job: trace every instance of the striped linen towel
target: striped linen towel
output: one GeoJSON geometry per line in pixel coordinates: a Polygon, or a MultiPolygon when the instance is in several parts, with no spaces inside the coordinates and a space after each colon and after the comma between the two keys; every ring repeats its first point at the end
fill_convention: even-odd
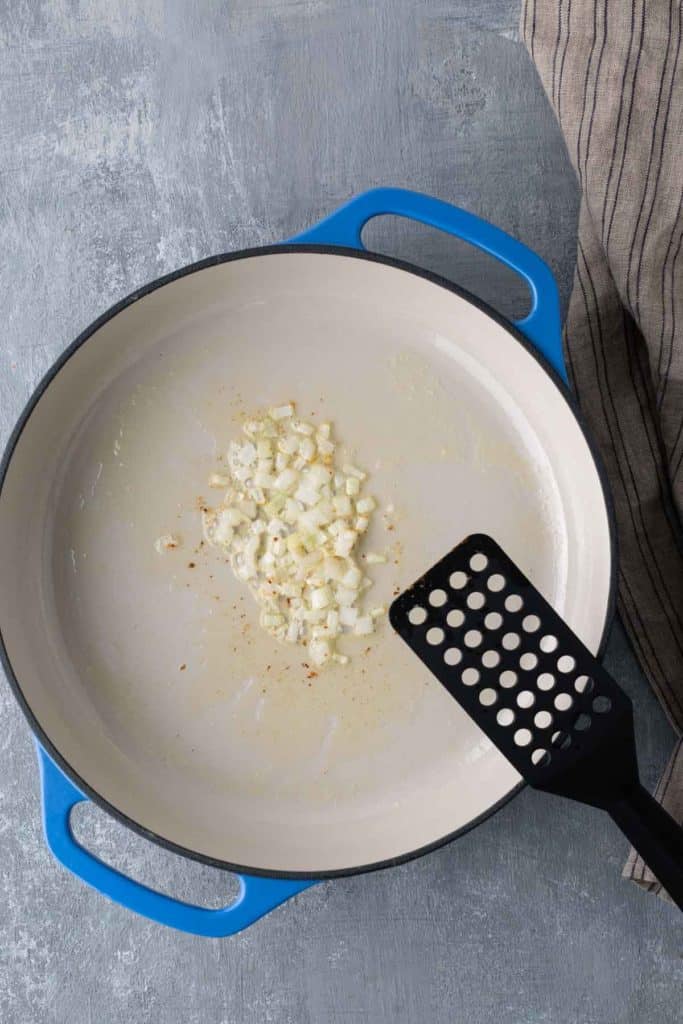
{"type": "MultiPolygon", "coordinates": [[[[673,0],[523,0],[521,33],[561,127],[582,190],[576,271],[565,330],[565,351],[571,378],[606,465],[615,502],[620,556],[618,609],[639,660],[679,739],[655,795],[678,822],[683,821],[683,606],[683,368],[683,3],[673,0]]],[[[632,850],[623,874],[648,890],[667,896],[640,857],[632,850]]]]}

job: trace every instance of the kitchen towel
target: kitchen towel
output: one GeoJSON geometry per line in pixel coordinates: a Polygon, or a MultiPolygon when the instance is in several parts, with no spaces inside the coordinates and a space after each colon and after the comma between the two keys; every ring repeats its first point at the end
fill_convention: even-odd
{"type": "MultiPolygon", "coordinates": [[[[602,452],[614,497],[620,554],[618,608],[634,649],[679,739],[655,794],[677,821],[683,821],[683,550],[681,521],[683,498],[683,4],[677,0],[523,0],[521,33],[562,129],[582,191],[576,270],[565,329],[565,355],[579,402],[602,452]]],[[[632,850],[623,874],[648,890],[667,896],[640,857],[632,850]]]]}

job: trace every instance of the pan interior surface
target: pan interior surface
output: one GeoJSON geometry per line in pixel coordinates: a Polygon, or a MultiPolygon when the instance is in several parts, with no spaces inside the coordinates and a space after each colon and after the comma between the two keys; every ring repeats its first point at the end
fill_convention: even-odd
{"type": "Polygon", "coordinates": [[[387,603],[469,532],[492,534],[593,652],[599,647],[609,602],[611,569],[610,527],[602,487],[590,450],[572,411],[540,364],[504,327],[462,296],[396,266],[334,253],[285,252],[246,256],[185,275],[149,293],[105,322],[62,366],[34,408],[13,451],[0,501],[1,626],[8,659],[32,716],[68,765],[107,803],[147,831],[203,856],[260,870],[321,873],[364,866],[407,855],[465,827],[507,796],[520,780],[518,775],[384,622],[376,636],[346,642],[350,663],[312,675],[303,649],[277,644],[259,629],[255,603],[216,551],[201,546],[200,505],[219,500],[206,484],[246,414],[292,399],[303,418],[329,419],[353,459],[370,471],[369,491],[394,512],[390,520],[378,513],[367,547],[390,555],[374,574],[373,603],[387,603]],[[180,534],[182,546],[159,556],[153,542],[163,533],[180,534]]]}

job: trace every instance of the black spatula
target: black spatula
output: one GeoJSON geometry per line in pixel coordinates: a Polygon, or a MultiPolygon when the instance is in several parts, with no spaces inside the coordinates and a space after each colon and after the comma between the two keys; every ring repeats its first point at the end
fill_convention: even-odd
{"type": "Polygon", "coordinates": [[[605,809],[635,847],[673,900],[683,909],[683,831],[640,784],[636,758],[631,701],[517,567],[489,536],[473,534],[447,555],[391,604],[390,624],[531,786],[605,809]]]}

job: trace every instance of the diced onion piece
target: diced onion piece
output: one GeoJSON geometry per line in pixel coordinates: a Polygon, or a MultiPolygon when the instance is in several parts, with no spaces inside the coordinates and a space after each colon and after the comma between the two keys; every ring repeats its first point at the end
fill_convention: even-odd
{"type": "Polygon", "coordinates": [[[340,607],[339,612],[339,621],[343,626],[350,627],[354,627],[358,617],[358,613],[355,607],[349,605],[340,607]]]}
{"type": "Polygon", "coordinates": [[[356,502],[356,512],[362,515],[366,515],[371,512],[376,508],[376,501],[371,497],[367,497],[361,499],[356,502]]]}
{"type": "Polygon", "coordinates": [[[259,487],[266,488],[273,488],[275,483],[275,478],[268,470],[257,470],[254,476],[254,484],[259,487]]]}
{"type": "Polygon", "coordinates": [[[287,494],[291,493],[297,485],[299,480],[299,474],[294,470],[290,468],[285,468],[275,479],[273,483],[273,488],[277,491],[287,494]]]}
{"type": "Polygon", "coordinates": [[[318,451],[321,456],[328,458],[332,456],[335,450],[335,446],[333,442],[320,438],[317,443],[318,445],[318,451]]]}
{"type": "Polygon", "coordinates": [[[342,581],[345,577],[345,573],[346,561],[335,556],[325,558],[323,570],[326,579],[334,581],[342,581]]]}
{"type": "Polygon", "coordinates": [[[283,512],[283,517],[288,524],[293,525],[297,522],[301,509],[299,504],[294,498],[287,498],[285,504],[283,512]]]}
{"type": "Polygon", "coordinates": [[[161,554],[169,550],[172,550],[179,547],[181,542],[179,536],[172,534],[163,534],[155,541],[154,546],[157,552],[161,554]]]}
{"type": "Polygon", "coordinates": [[[318,550],[312,550],[303,556],[303,557],[300,561],[300,568],[305,571],[309,571],[318,565],[322,558],[322,553],[318,550]]]}
{"type": "Polygon", "coordinates": [[[208,486],[212,488],[224,489],[230,485],[231,479],[229,476],[219,473],[212,473],[209,477],[208,482],[208,486]]]}
{"type": "Polygon", "coordinates": [[[227,523],[232,527],[236,527],[247,518],[243,512],[234,507],[229,507],[223,511],[223,515],[227,523]]]}
{"type": "Polygon", "coordinates": [[[334,553],[340,557],[347,557],[350,553],[356,542],[358,535],[355,530],[347,529],[342,529],[335,539],[334,546],[334,553]]]}
{"type": "Polygon", "coordinates": [[[342,578],[342,582],[345,587],[352,589],[356,589],[360,586],[362,579],[362,572],[357,566],[351,566],[342,578]]]}
{"type": "Polygon", "coordinates": [[[351,499],[345,494],[341,495],[336,495],[333,499],[333,503],[336,511],[339,516],[347,517],[352,514],[352,506],[351,499]]]}
{"type": "Polygon", "coordinates": [[[387,557],[384,555],[372,552],[368,552],[365,556],[365,560],[367,565],[374,565],[383,564],[387,562],[387,557]]]}
{"type": "Polygon", "coordinates": [[[311,604],[312,608],[317,609],[325,608],[329,605],[332,598],[332,592],[328,586],[322,586],[313,590],[311,596],[311,604]]]}
{"type": "Polygon", "coordinates": [[[360,483],[358,479],[354,477],[348,477],[345,482],[345,492],[349,497],[353,497],[359,494],[360,488],[360,483]]]}
{"type": "Polygon", "coordinates": [[[247,490],[248,495],[250,499],[254,501],[257,505],[261,505],[265,504],[265,495],[263,489],[259,487],[252,487],[247,490]]]}
{"type": "Polygon", "coordinates": [[[252,500],[240,500],[235,503],[235,508],[243,513],[243,517],[250,519],[255,519],[257,514],[257,508],[256,503],[252,500]]]}
{"type": "Polygon", "coordinates": [[[278,421],[292,417],[294,412],[294,407],[292,403],[287,404],[269,409],[269,415],[272,420],[277,422],[278,421]]]}
{"type": "Polygon", "coordinates": [[[332,477],[331,471],[325,466],[318,463],[309,468],[306,475],[306,479],[313,486],[319,490],[322,486],[329,483],[332,477]]]}
{"type": "Polygon", "coordinates": [[[309,437],[304,437],[301,442],[299,448],[300,455],[308,462],[312,461],[316,453],[316,446],[313,440],[309,437]]]}
{"type": "Polygon", "coordinates": [[[309,483],[304,482],[299,486],[295,492],[295,498],[300,501],[305,505],[310,507],[316,504],[320,496],[318,490],[309,483]]]}
{"type": "Polygon", "coordinates": [[[279,626],[284,623],[284,616],[278,614],[266,613],[261,616],[261,624],[266,628],[271,628],[279,626]]]}
{"type": "Polygon", "coordinates": [[[299,622],[293,619],[292,619],[287,627],[285,639],[288,643],[295,644],[299,641],[301,627],[299,622]]]}
{"type": "Polygon", "coordinates": [[[278,447],[279,451],[290,456],[291,456],[298,452],[299,440],[294,436],[290,434],[282,438],[278,442],[278,447]]]}
{"type": "Polygon", "coordinates": [[[237,454],[238,461],[245,466],[250,466],[256,461],[257,455],[257,450],[253,443],[249,441],[247,441],[239,447],[239,450],[237,454]]]}
{"type": "Polygon", "coordinates": [[[231,509],[221,511],[217,514],[213,532],[213,536],[214,542],[220,545],[225,546],[229,545],[233,538],[234,530],[230,515],[231,509]]]}
{"type": "Polygon", "coordinates": [[[321,667],[329,661],[332,653],[330,644],[327,639],[312,639],[308,646],[309,655],[311,659],[316,666],[321,667]]]}
{"type": "Polygon", "coordinates": [[[345,464],[342,468],[343,472],[349,477],[355,478],[360,481],[364,481],[368,475],[353,464],[345,464]]]}
{"type": "Polygon", "coordinates": [[[369,635],[374,632],[374,623],[372,618],[369,614],[364,616],[359,616],[357,619],[353,630],[355,635],[360,636],[369,635]]]}

